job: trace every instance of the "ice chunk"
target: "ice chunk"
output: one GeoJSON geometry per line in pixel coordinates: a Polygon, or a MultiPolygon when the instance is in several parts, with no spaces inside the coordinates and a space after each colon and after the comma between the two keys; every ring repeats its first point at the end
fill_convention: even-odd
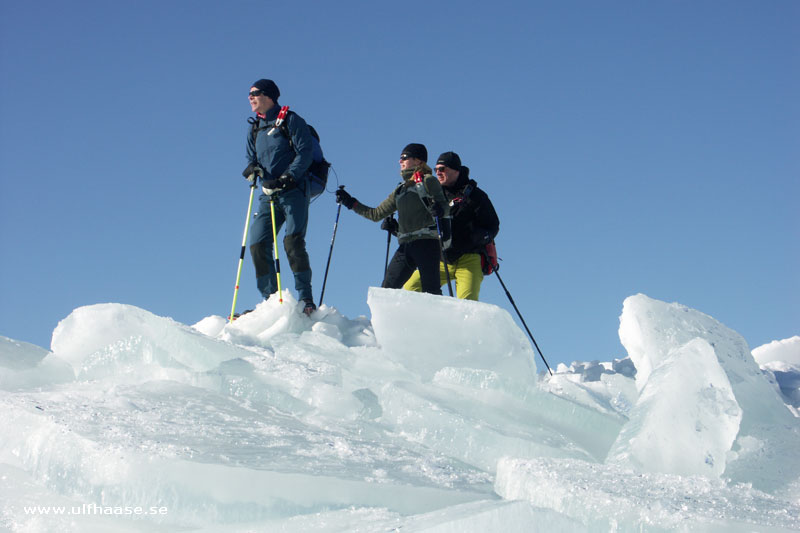
{"type": "Polygon", "coordinates": [[[49,354],[48,350],[32,344],[8,338],[4,336],[0,336],[0,368],[4,368],[12,370],[21,370],[34,368],[49,354]]]}
{"type": "Polygon", "coordinates": [[[430,380],[437,371],[446,367],[463,367],[492,370],[511,379],[532,382],[536,380],[535,355],[528,340],[505,310],[494,305],[415,292],[371,287],[368,298],[376,338],[386,355],[426,380],[430,380]]]}
{"type": "Polygon", "coordinates": [[[66,382],[73,380],[75,376],[71,366],[45,349],[35,345],[0,336],[0,389],[9,390],[19,390],[66,382]]]}
{"type": "Polygon", "coordinates": [[[552,509],[581,523],[583,527],[576,530],[601,531],[715,531],[721,532],[786,531],[800,529],[800,508],[797,504],[770,496],[745,485],[728,486],[725,482],[704,477],[649,473],[642,474],[614,465],[603,465],[568,459],[548,459],[522,460],[515,458],[505,458],[498,463],[495,491],[505,499],[524,500],[538,507],[552,509]]]}
{"type": "Polygon", "coordinates": [[[695,474],[719,477],[725,469],[725,458],[737,434],[742,415],[726,375],[718,362],[713,349],[706,341],[698,338],[675,350],[652,372],[630,416],[630,420],[623,428],[609,454],[607,462],[634,468],[640,471],[661,472],[685,475],[695,474]]]}
{"type": "Polygon", "coordinates": [[[622,417],[599,412],[539,390],[535,385],[523,387],[517,382],[502,379],[492,371],[448,368],[438,371],[432,383],[392,382],[381,389],[382,422],[408,439],[487,471],[493,472],[499,458],[505,455],[524,457],[575,457],[590,460],[603,460],[622,425],[622,417]]]}
{"type": "MultiPolygon", "coordinates": [[[[619,337],[637,368],[636,381],[638,389],[643,390],[655,369],[667,360],[673,351],[696,339],[703,339],[710,345],[719,364],[727,376],[735,399],[743,412],[738,435],[729,455],[725,476],[739,482],[750,482],[759,489],[769,491],[784,490],[800,477],[800,456],[797,452],[797,444],[800,440],[800,423],[785,407],[777,391],[771,386],[754,360],[746,343],[740,335],[706,314],[676,303],[670,304],[640,294],[626,298],[620,320],[619,337]],[[760,446],[743,445],[750,439],[760,442],[760,446]]],[[[673,382],[670,386],[681,387],[680,383],[673,382]]]]}
{"type": "Polygon", "coordinates": [[[133,306],[118,304],[97,304],[76,309],[56,326],[52,339],[52,349],[55,354],[69,363],[77,373],[88,370],[96,377],[111,375],[120,368],[135,369],[141,364],[201,371],[212,369],[223,361],[241,356],[245,352],[240,348],[211,339],[189,327],[133,306]]]}
{"type": "Polygon", "coordinates": [[[795,336],[790,338],[771,342],[753,349],[752,354],[754,358],[759,365],[764,365],[771,362],[781,362],[800,367],[800,336],[795,336]]]}
{"type": "Polygon", "coordinates": [[[760,366],[768,375],[778,389],[785,403],[794,416],[800,418],[800,336],[795,336],[791,338],[772,342],[758,347],[752,350],[752,354],[760,366]]]}
{"type": "Polygon", "coordinates": [[[638,399],[639,393],[632,378],[618,373],[609,373],[601,374],[599,381],[583,381],[584,375],[567,371],[567,367],[562,364],[562,368],[552,376],[546,377],[539,383],[542,389],[560,397],[565,398],[600,412],[621,414],[626,418],[638,399]]]}

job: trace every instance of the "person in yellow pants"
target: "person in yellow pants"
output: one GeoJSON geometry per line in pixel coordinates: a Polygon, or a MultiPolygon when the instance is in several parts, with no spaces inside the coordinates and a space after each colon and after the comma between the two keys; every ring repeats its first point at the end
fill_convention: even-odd
{"type": "MultiPolygon", "coordinates": [[[[452,240],[444,252],[451,280],[455,281],[457,297],[463,299],[478,300],[481,286],[484,276],[481,254],[485,251],[486,245],[493,241],[499,230],[499,220],[495,210],[487,194],[477,186],[477,182],[469,177],[469,168],[461,164],[460,156],[453,152],[445,152],[439,156],[434,170],[450,207],[452,240]]],[[[407,290],[421,291],[422,287],[418,270],[402,287],[407,290]]],[[[445,263],[440,261],[440,280],[442,286],[446,283],[445,263]]]]}
{"type": "MultiPolygon", "coordinates": [[[[458,258],[453,264],[448,264],[451,281],[455,283],[455,288],[456,296],[460,299],[478,300],[481,286],[484,276],[482,269],[482,265],[481,256],[476,253],[467,253],[458,258]]],[[[403,287],[406,290],[421,292],[422,288],[419,272],[415,271],[403,287]]],[[[440,281],[442,286],[447,282],[447,278],[444,268],[444,263],[440,261],[440,281]]]]}

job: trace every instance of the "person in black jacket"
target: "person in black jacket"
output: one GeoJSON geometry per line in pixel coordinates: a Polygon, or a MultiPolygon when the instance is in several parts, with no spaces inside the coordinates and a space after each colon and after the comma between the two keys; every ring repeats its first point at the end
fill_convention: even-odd
{"type": "MultiPolygon", "coordinates": [[[[444,251],[450,277],[455,280],[457,297],[463,299],[478,300],[481,284],[484,276],[482,268],[482,255],[488,243],[492,242],[499,230],[499,220],[492,203],[486,193],[478,187],[476,181],[469,178],[469,168],[461,164],[460,156],[453,152],[445,152],[439,156],[434,170],[450,206],[452,237],[450,244],[444,251]]],[[[408,290],[421,291],[419,273],[415,272],[403,287],[408,290]]],[[[440,280],[442,286],[446,281],[445,264],[440,262],[440,280]]]]}

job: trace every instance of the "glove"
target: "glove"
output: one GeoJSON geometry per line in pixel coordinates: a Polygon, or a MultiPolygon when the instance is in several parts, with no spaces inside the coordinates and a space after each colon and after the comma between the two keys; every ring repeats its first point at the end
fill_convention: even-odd
{"type": "Polygon", "coordinates": [[[258,177],[263,177],[264,175],[263,169],[259,163],[251,163],[242,173],[245,178],[251,183],[254,183],[258,177]]]}
{"type": "Polygon", "coordinates": [[[295,185],[294,179],[288,174],[284,174],[279,178],[265,181],[263,184],[262,190],[264,194],[271,195],[277,192],[288,190],[294,187],[295,185]]]}
{"type": "Polygon", "coordinates": [[[264,181],[262,186],[262,190],[264,194],[270,196],[280,191],[280,184],[279,180],[274,180],[270,180],[264,181]]]}
{"type": "Polygon", "coordinates": [[[391,216],[384,219],[381,224],[381,228],[382,230],[390,232],[393,236],[397,236],[399,226],[397,220],[391,216]]]}
{"type": "Polygon", "coordinates": [[[352,209],[356,202],[358,201],[343,189],[339,188],[336,192],[336,199],[337,203],[344,205],[347,209],[352,209]]]}
{"type": "Polygon", "coordinates": [[[442,217],[444,213],[444,211],[443,207],[439,204],[435,202],[431,205],[430,210],[431,214],[436,218],[442,217]]]}
{"type": "Polygon", "coordinates": [[[452,246],[452,231],[451,220],[449,217],[439,218],[439,228],[441,232],[442,246],[445,251],[452,246]]]}
{"type": "Polygon", "coordinates": [[[297,185],[292,175],[288,173],[284,173],[278,180],[283,190],[288,190],[293,188],[297,185]]]}

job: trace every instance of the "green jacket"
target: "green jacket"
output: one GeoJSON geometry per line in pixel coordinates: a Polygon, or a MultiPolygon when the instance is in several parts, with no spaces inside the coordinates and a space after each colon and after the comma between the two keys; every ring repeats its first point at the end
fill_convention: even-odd
{"type": "Polygon", "coordinates": [[[445,217],[449,218],[449,205],[445,197],[439,182],[426,163],[417,168],[401,171],[403,181],[379,206],[372,208],[357,202],[353,207],[353,211],[362,216],[375,222],[380,221],[397,211],[398,226],[398,242],[403,243],[421,239],[438,239],[437,223],[427,207],[433,202],[441,206],[445,217]],[[418,182],[415,176],[419,178],[418,182]]]}

